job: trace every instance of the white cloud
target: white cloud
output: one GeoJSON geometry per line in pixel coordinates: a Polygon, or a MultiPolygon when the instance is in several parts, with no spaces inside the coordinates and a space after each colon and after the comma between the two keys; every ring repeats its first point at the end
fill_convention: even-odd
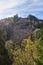
{"type": "MultiPolygon", "coordinates": [[[[0,18],[3,18],[3,15],[4,17],[12,16],[14,14],[18,13],[18,12],[23,12],[24,11],[24,12],[34,12],[34,14],[39,11],[43,11],[43,0],[0,0],[0,18]],[[14,8],[16,11],[13,11],[12,8],[14,8]],[[11,12],[11,14],[9,14],[8,12],[11,12]],[[19,9],[18,6],[21,6],[19,9]],[[3,13],[6,13],[6,16],[3,13]],[[23,5],[25,3],[25,5],[23,5]],[[17,7],[17,10],[16,7],[17,7]],[[8,13],[8,14],[7,13],[8,13]]],[[[21,13],[21,14],[23,14],[21,13]]],[[[26,13],[25,14],[26,14],[26,13]]]]}
{"type": "Polygon", "coordinates": [[[32,3],[28,5],[29,6],[25,8],[22,10],[26,9],[24,10],[29,10],[29,12],[32,11],[30,12],[35,11],[43,11],[43,0],[42,1],[40,0],[32,0],[32,3]]]}
{"type": "Polygon", "coordinates": [[[25,2],[23,1],[27,1],[25,0],[20,1],[22,0],[7,0],[9,1],[5,0],[6,1],[2,0],[4,1],[0,1],[0,13],[1,13],[5,10],[13,7],[17,7],[16,6],[21,4],[25,2]]]}
{"type": "Polygon", "coordinates": [[[37,2],[39,0],[33,0],[33,2],[37,2]]]}

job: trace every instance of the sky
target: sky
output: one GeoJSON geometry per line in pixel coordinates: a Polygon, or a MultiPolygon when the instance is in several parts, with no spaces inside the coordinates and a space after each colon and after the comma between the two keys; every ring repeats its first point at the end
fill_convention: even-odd
{"type": "Polygon", "coordinates": [[[15,15],[18,14],[18,16],[22,17],[26,17],[30,14],[35,16],[41,19],[43,19],[43,0],[0,0],[0,19],[7,18],[5,17],[10,17],[15,15]]]}

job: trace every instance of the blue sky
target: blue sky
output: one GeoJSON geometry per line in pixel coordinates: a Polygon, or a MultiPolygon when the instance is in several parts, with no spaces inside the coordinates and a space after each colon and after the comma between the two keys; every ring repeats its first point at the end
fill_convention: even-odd
{"type": "Polygon", "coordinates": [[[29,15],[30,14],[31,14],[41,19],[43,19],[43,0],[0,0],[0,19],[13,16],[16,14],[17,14],[22,17],[25,17],[29,15]]]}

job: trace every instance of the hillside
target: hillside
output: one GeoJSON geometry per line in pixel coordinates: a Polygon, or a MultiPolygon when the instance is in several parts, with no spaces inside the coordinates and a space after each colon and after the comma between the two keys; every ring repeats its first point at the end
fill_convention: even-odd
{"type": "Polygon", "coordinates": [[[43,20],[41,20],[36,17],[32,15],[27,16],[27,18],[18,17],[18,15],[13,16],[15,17],[11,17],[4,19],[0,20],[0,29],[4,30],[6,33],[6,40],[10,40],[10,39],[17,43],[24,39],[24,38],[28,38],[36,28],[40,28],[43,29],[43,20]]]}
{"type": "Polygon", "coordinates": [[[36,17],[32,15],[30,15],[26,18],[18,17],[18,15],[14,15],[16,16],[12,17],[0,20],[0,65],[43,65],[43,20],[41,20],[36,17]]]}

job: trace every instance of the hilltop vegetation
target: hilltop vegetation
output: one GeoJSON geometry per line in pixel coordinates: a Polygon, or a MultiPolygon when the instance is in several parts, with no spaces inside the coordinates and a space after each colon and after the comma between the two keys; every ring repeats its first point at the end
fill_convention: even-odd
{"type": "Polygon", "coordinates": [[[43,20],[39,20],[37,17],[30,15],[26,18],[18,17],[18,15],[13,16],[15,17],[8,18],[1,20],[0,21],[0,65],[43,65],[43,20]]]}
{"type": "Polygon", "coordinates": [[[16,43],[17,43],[24,39],[24,38],[28,38],[28,36],[32,34],[32,33],[36,28],[40,28],[43,29],[43,20],[41,20],[34,16],[30,15],[26,18],[18,17],[18,15],[16,15],[13,17],[0,20],[0,29],[3,29],[6,33],[6,40],[10,40],[10,39],[14,41],[16,43]]]}

